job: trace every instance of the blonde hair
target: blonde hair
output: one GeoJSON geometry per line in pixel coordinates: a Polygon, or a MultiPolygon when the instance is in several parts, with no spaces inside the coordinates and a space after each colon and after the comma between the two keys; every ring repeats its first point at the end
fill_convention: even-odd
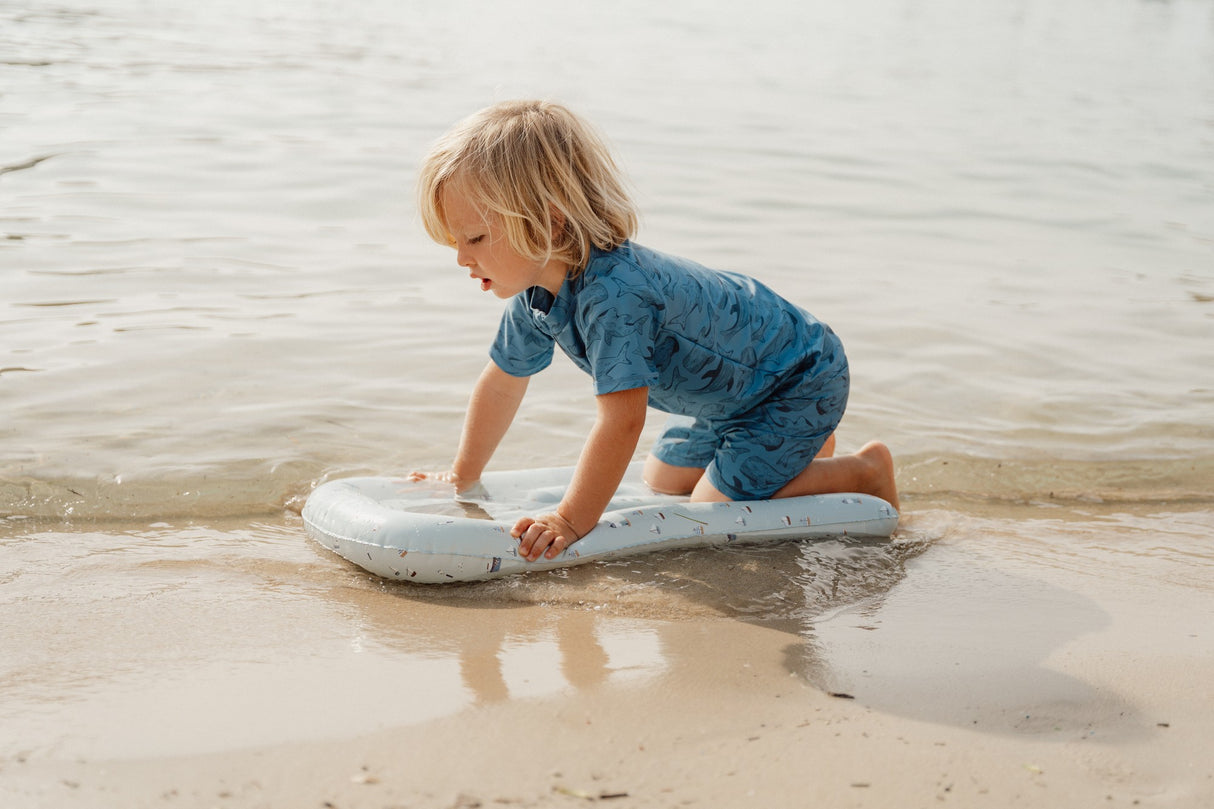
{"type": "Polygon", "coordinates": [[[511,101],[488,107],[459,123],[437,142],[421,166],[418,188],[419,209],[426,232],[438,243],[454,244],[440,200],[446,187],[456,185],[475,207],[499,215],[510,247],[518,254],[543,263],[555,258],[569,265],[571,277],[581,272],[588,261],[591,245],[604,250],[613,250],[637,231],[637,215],[618,168],[605,144],[583,120],[561,105],[542,101],[511,101]]]}

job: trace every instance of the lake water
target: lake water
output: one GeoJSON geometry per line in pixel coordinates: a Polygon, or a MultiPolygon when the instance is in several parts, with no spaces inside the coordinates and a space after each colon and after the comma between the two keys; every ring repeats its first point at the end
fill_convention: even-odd
{"type": "MultiPolygon", "coordinates": [[[[781,627],[803,647],[790,669],[823,687],[928,636],[897,616],[966,615],[955,637],[1006,642],[975,674],[1051,688],[1054,680],[1022,676],[1051,651],[1106,627],[1168,626],[1189,653],[1214,656],[1214,649],[1214,54],[1214,5],[1206,0],[1078,0],[663,3],[178,2],[0,2],[0,755],[134,755],[272,742],[313,732],[271,671],[293,671],[294,693],[338,679],[451,683],[374,721],[388,722],[465,710],[479,698],[560,691],[577,677],[511,675],[551,670],[566,631],[581,627],[597,638],[598,672],[641,679],[691,653],[662,634],[725,619],[781,627]],[[468,390],[483,364],[501,306],[423,235],[412,199],[416,166],[431,142],[458,119],[496,100],[533,96],[560,99],[592,120],[614,146],[644,214],[639,242],[760,278],[831,324],[849,349],[854,385],[840,450],[880,437],[894,450],[905,515],[896,540],[667,555],[443,591],[385,585],[305,540],[297,511],[314,484],[337,476],[442,467],[454,452],[468,390]],[[169,703],[186,706],[170,742],[134,716],[169,703]],[[259,717],[235,742],[213,713],[216,699],[259,717]],[[497,673],[476,668],[485,631],[499,644],[497,673]],[[844,615],[886,628],[857,642],[844,615]],[[534,604],[564,606],[562,620],[533,616],[534,604]]],[[[595,413],[587,379],[560,360],[536,380],[494,468],[572,465],[595,413]]],[[[883,710],[907,710],[906,679],[892,674],[856,696],[883,710]]],[[[357,694],[334,706],[329,730],[361,731],[357,694]]]]}

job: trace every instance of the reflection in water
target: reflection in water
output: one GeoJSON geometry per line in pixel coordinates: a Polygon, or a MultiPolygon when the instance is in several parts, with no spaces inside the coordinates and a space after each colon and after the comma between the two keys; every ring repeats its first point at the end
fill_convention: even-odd
{"type": "Polygon", "coordinates": [[[1051,654],[1081,636],[1107,626],[1109,617],[1087,598],[1044,583],[966,561],[955,549],[933,553],[932,564],[918,567],[908,581],[876,603],[865,602],[844,606],[807,628],[804,644],[791,654],[787,664],[805,673],[810,682],[828,693],[847,693],[869,706],[902,716],[999,732],[1069,731],[1100,724],[1129,722],[1134,716],[1121,701],[1046,665],[1051,654]]]}
{"type": "Polygon", "coordinates": [[[386,591],[415,603],[469,606],[477,625],[459,636],[430,637],[424,643],[458,654],[464,683],[481,703],[571,689],[592,691],[621,671],[604,639],[643,635],[653,640],[637,660],[648,675],[696,678],[715,670],[729,657],[716,641],[746,625],[784,635],[782,663],[793,674],[826,693],[844,693],[873,708],[926,721],[953,724],[987,732],[1056,732],[1098,727],[1107,739],[1112,732],[1124,737],[1141,729],[1136,713],[1120,699],[1046,666],[1049,656],[1078,637],[1104,627],[1109,619],[1089,598],[975,561],[952,544],[933,544],[927,537],[968,530],[943,528],[926,519],[909,523],[893,541],[841,540],[665,553],[474,585],[436,588],[392,584],[386,591]],[[931,563],[918,563],[930,551],[931,563]]]}
{"type": "MultiPolygon", "coordinates": [[[[778,664],[820,690],[852,694],[861,704],[891,713],[997,732],[1036,732],[1093,728],[1123,736],[1141,727],[1140,717],[1117,697],[1050,669],[1050,655],[1109,620],[1090,600],[1006,567],[1015,556],[1004,547],[982,561],[990,524],[947,517],[953,525],[934,525],[931,516],[911,518],[893,542],[836,541],[667,553],[471,585],[423,587],[378,580],[301,538],[298,524],[241,526],[230,532],[164,525],[127,533],[35,533],[3,540],[3,631],[17,646],[0,663],[0,720],[8,738],[0,752],[58,750],[66,754],[132,756],[168,751],[189,753],[429,721],[479,705],[669,679],[681,688],[719,687],[728,671],[752,664],[770,688],[778,664]]],[[[1123,580],[1114,556],[1088,548],[1072,563],[1096,568],[1102,579],[1123,580]]],[[[1016,560],[1027,571],[1050,569],[1041,543],[1016,560]]],[[[1172,556],[1157,554],[1134,562],[1153,575],[1177,567],[1172,556]]]]}
{"type": "MultiPolygon", "coordinates": [[[[510,630],[514,622],[495,621],[461,638],[459,653],[460,670],[464,685],[471,690],[477,703],[499,702],[509,698],[561,690],[566,687],[587,691],[606,681],[612,672],[612,661],[599,637],[600,633],[610,634],[614,630],[591,613],[578,610],[561,616],[548,631],[520,637],[510,630]]],[[[643,635],[653,631],[634,626],[628,630],[643,635]]],[[[648,667],[660,667],[660,659],[643,661],[648,667]]]]}
{"type": "MultiPolygon", "coordinates": [[[[802,642],[787,647],[785,665],[827,693],[847,695],[874,709],[911,718],[998,733],[1078,733],[1085,737],[1099,733],[1102,740],[1124,739],[1150,731],[1150,725],[1122,697],[1053,669],[1049,658],[1078,638],[1109,626],[1110,618],[1094,601],[1070,589],[1060,588],[1032,574],[1050,563],[1021,551],[993,560],[975,552],[992,543],[987,522],[949,514],[948,525],[934,525],[936,515],[926,514],[910,521],[912,531],[922,530],[938,536],[929,553],[909,560],[898,576],[856,598],[842,599],[801,626],[802,642]]],[[[1028,544],[1025,538],[1016,537],[1014,545],[1028,544]]]]}
{"type": "Polygon", "coordinates": [[[820,542],[669,552],[485,582],[435,587],[373,581],[389,600],[357,598],[365,628],[362,635],[392,647],[458,656],[462,680],[478,704],[569,689],[589,690],[626,675],[711,671],[719,666],[720,648],[711,640],[725,632],[726,621],[778,631],[800,644],[814,618],[825,611],[853,603],[879,604],[904,576],[906,562],[928,547],[925,541],[914,537],[890,541],[839,539],[820,542]],[[398,599],[410,601],[408,625],[400,623],[398,599]],[[461,607],[435,623],[424,620],[427,613],[461,607]]]}

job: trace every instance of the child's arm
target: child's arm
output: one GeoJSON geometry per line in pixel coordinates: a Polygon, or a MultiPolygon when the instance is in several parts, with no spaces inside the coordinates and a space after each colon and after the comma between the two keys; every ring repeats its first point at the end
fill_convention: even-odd
{"type": "Polygon", "coordinates": [[[490,360],[477,380],[470,398],[459,445],[451,471],[434,475],[417,472],[411,474],[410,479],[422,479],[430,477],[454,483],[458,492],[462,492],[478,480],[512,421],[528,387],[529,377],[512,377],[490,360]]]}
{"type": "Polygon", "coordinates": [[[524,517],[515,524],[512,534],[520,539],[520,553],[532,562],[545,553],[550,560],[595,526],[619,485],[635,452],[645,421],[649,389],[643,387],[597,396],[597,418],[581,454],[572,481],[555,513],[532,518],[524,517]]]}

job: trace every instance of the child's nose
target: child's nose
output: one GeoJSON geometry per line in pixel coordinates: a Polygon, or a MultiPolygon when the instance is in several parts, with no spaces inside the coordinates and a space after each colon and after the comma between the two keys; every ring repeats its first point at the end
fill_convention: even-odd
{"type": "Polygon", "coordinates": [[[462,248],[457,249],[457,264],[461,266],[471,268],[475,263],[471,256],[462,248]]]}

